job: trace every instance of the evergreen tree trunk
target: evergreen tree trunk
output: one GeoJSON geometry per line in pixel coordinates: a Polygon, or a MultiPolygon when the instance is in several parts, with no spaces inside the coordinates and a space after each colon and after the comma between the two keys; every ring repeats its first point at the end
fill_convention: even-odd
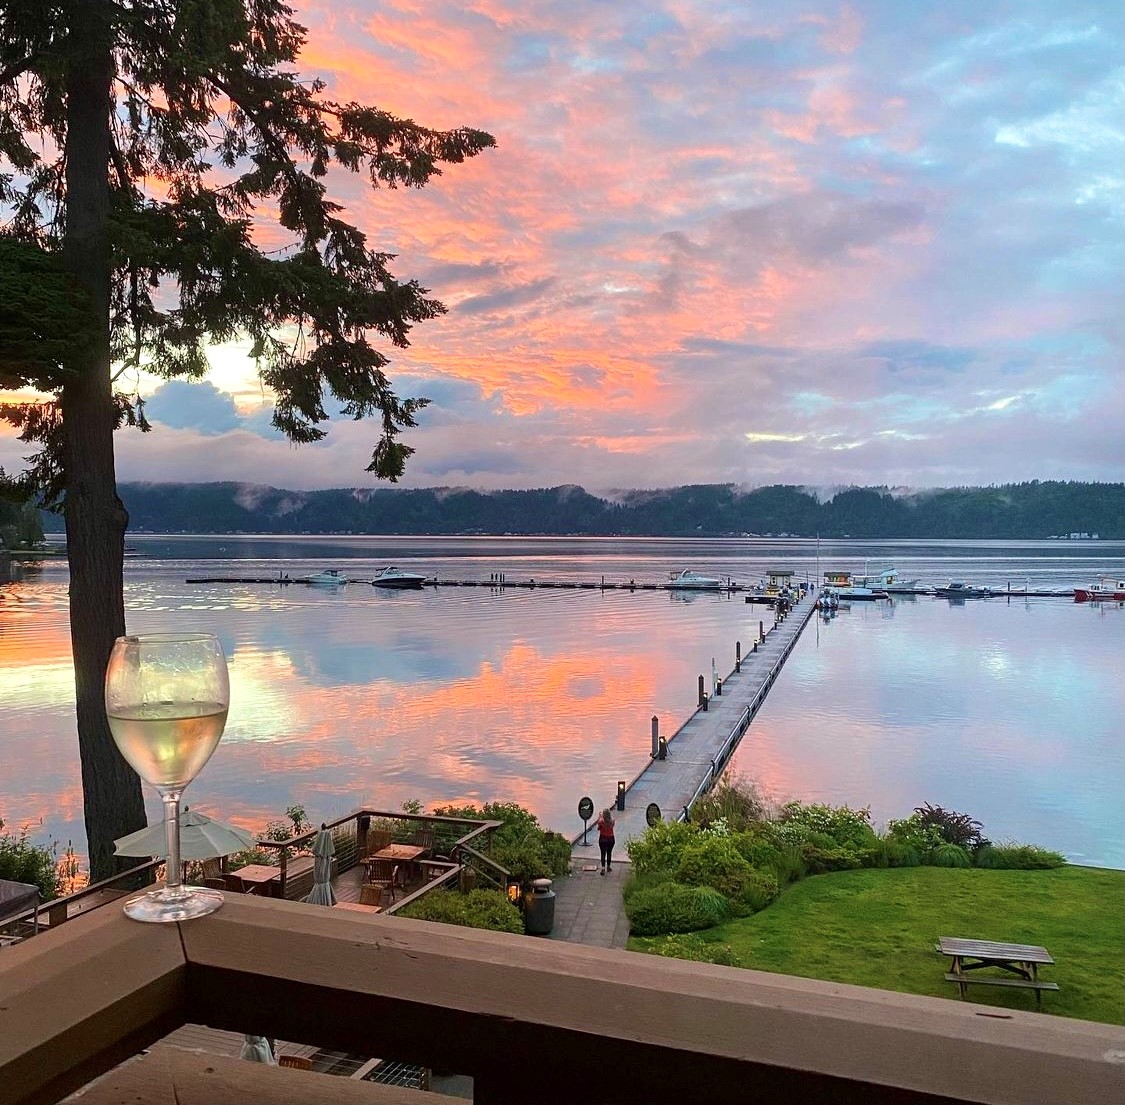
{"type": "Polygon", "coordinates": [[[100,0],[73,5],[67,88],[66,178],[67,206],[63,254],[67,267],[91,295],[102,327],[67,367],[72,373],[61,392],[66,531],[70,574],[70,626],[76,686],[77,721],[86,824],[92,881],[107,877],[125,866],[113,857],[113,840],[147,824],[139,778],[117,750],[106,721],[103,692],[104,674],[115,637],[124,634],[123,563],[127,514],[116,492],[113,446],[114,419],[109,344],[110,255],[109,234],[109,186],[111,86],[113,67],[107,5],[100,0]]]}

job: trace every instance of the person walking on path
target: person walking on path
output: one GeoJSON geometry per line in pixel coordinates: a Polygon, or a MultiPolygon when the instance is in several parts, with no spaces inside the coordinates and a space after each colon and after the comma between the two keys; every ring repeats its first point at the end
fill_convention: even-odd
{"type": "Polygon", "coordinates": [[[607,807],[602,812],[597,822],[597,826],[599,834],[599,844],[601,856],[601,869],[600,873],[604,876],[607,872],[612,870],[612,853],[615,842],[614,830],[615,822],[610,811],[607,807]]]}

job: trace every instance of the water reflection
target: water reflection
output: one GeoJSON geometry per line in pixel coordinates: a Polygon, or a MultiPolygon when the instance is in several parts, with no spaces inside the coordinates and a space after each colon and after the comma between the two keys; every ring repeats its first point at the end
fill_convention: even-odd
{"type": "MultiPolygon", "coordinates": [[[[280,562],[247,560],[283,549],[316,571],[330,554],[355,561],[349,575],[391,558],[428,574],[483,579],[501,565],[507,576],[657,582],[687,563],[717,575],[755,579],[782,554],[743,543],[710,543],[704,553],[684,541],[587,543],[538,540],[515,545],[458,539],[449,547],[396,538],[394,555],[365,538],[307,542],[223,539],[227,561],[206,560],[216,544],[199,538],[143,542],[126,570],[129,631],[206,628],[219,634],[231,663],[232,707],[225,738],[192,790],[199,809],[255,830],[296,802],[318,821],[367,802],[390,808],[416,796],[426,803],[508,799],[527,804],[553,828],[578,831],[577,797],[608,801],[619,778],[632,778],[647,757],[652,714],[670,735],[694,707],[697,676],[731,669],[737,640],[746,654],[766,611],[735,596],[648,591],[445,588],[395,593],[353,584],[337,592],[277,585],[187,585],[189,575],[277,575],[280,562]],[[516,552],[499,563],[491,556],[500,547],[516,552]]],[[[1119,665],[1122,623],[1096,608],[1057,601],[974,600],[957,607],[928,597],[855,604],[810,624],[734,761],[777,795],[871,806],[877,821],[903,815],[924,800],[971,813],[996,837],[1036,841],[1094,862],[1124,866],[1119,665]]],[[[83,840],[64,567],[53,563],[0,604],[0,814],[11,824],[38,817],[59,841],[83,840]]],[[[1076,564],[1052,552],[1036,570],[1053,582],[1076,564]]],[[[994,562],[1011,566],[1024,550],[995,549],[994,562]]],[[[933,576],[966,575],[935,559],[933,576]]],[[[809,563],[814,552],[806,542],[798,552],[809,563]]],[[[928,546],[916,559],[938,557],[928,546]]]]}

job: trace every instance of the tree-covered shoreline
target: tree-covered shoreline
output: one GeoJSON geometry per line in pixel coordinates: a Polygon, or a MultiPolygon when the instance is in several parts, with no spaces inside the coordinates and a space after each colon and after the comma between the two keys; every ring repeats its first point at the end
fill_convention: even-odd
{"type": "MultiPolygon", "coordinates": [[[[806,488],[782,484],[745,490],[730,484],[698,485],[656,490],[629,490],[602,498],[572,484],[548,489],[484,491],[463,488],[290,490],[233,483],[126,483],[119,486],[133,533],[339,533],[417,535],[610,536],[779,536],[872,539],[1043,539],[1074,534],[1119,540],[1125,538],[1125,484],[1064,481],[1034,481],[984,487],[936,488],[904,492],[880,487],[843,489],[826,498],[806,488]]],[[[57,517],[44,515],[44,529],[59,532],[57,517]]]]}

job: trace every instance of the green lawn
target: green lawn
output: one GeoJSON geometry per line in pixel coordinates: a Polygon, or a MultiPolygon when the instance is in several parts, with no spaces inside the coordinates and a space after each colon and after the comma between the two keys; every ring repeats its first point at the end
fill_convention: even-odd
{"type": "MultiPolygon", "coordinates": [[[[867,869],[809,877],[789,887],[775,903],[751,917],[734,920],[698,934],[705,941],[729,945],[743,967],[958,1000],[956,984],[944,982],[947,960],[932,950],[938,936],[947,936],[1044,945],[1057,962],[1041,969],[1040,978],[1058,983],[1061,991],[1043,993],[1043,1012],[1102,1022],[1125,1023],[1125,871],[1070,866],[1038,871],[927,868],[867,869]]],[[[970,987],[970,1001],[996,1006],[1035,1010],[1033,993],[999,987],[970,987]]],[[[630,937],[630,949],[648,951],[654,939],[630,937]]]]}

